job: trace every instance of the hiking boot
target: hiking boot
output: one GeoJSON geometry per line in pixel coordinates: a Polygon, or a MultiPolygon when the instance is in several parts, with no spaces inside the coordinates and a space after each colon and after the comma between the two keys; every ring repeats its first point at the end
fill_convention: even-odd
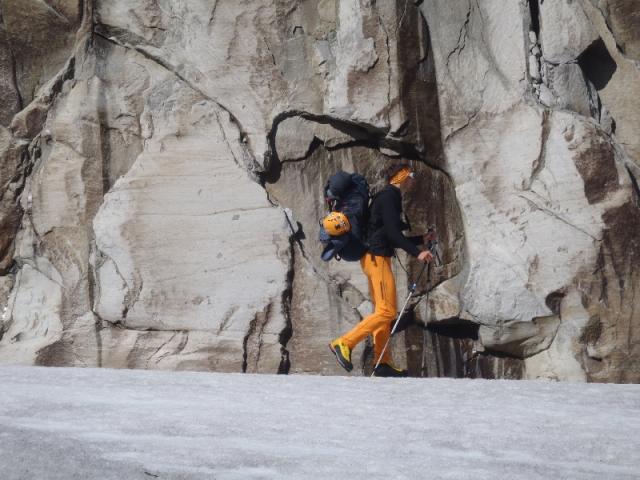
{"type": "Polygon", "coordinates": [[[343,342],[339,339],[333,341],[330,345],[330,349],[334,354],[339,364],[349,373],[353,368],[351,361],[351,349],[343,342]]]}
{"type": "Polygon", "coordinates": [[[388,363],[381,363],[374,371],[374,376],[379,377],[408,377],[408,371],[406,370],[400,369],[388,363]]]}

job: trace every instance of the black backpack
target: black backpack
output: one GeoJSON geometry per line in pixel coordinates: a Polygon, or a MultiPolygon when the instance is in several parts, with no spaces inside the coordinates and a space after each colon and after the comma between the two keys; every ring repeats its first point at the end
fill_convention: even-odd
{"type": "Polygon", "coordinates": [[[359,261],[367,251],[366,236],[366,228],[368,220],[369,186],[366,180],[362,175],[355,173],[351,174],[343,171],[338,171],[329,178],[324,190],[326,203],[330,211],[336,211],[344,213],[348,218],[351,228],[349,232],[339,236],[330,236],[321,225],[319,238],[324,246],[321,256],[322,260],[329,261],[333,258],[349,261],[359,261]]]}

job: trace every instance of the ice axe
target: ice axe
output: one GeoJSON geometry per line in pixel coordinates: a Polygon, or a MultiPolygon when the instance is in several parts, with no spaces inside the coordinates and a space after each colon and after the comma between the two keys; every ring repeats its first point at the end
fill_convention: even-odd
{"type": "MultiPolygon", "coordinates": [[[[400,312],[397,317],[389,336],[378,358],[371,375],[373,377],[378,366],[379,366],[385,352],[392,337],[395,332],[411,298],[414,294],[418,284],[426,269],[427,271],[427,278],[429,278],[430,272],[431,262],[427,262],[423,266],[416,281],[409,286],[409,293],[400,312]]],[[[438,244],[437,240],[430,240],[427,245],[428,250],[433,254],[437,265],[441,265],[442,264],[438,249],[438,244]]],[[[434,229],[428,229],[431,231],[434,229]]]]}

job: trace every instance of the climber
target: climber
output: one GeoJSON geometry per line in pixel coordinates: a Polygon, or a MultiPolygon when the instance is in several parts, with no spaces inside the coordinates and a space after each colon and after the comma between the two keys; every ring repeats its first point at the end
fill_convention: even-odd
{"type": "MultiPolygon", "coordinates": [[[[360,261],[362,269],[368,279],[370,293],[374,307],[374,312],[362,320],[356,327],[330,343],[330,348],[340,365],[348,371],[352,371],[351,352],[355,346],[369,335],[373,336],[374,352],[374,366],[390,335],[391,326],[397,314],[396,287],[391,265],[391,260],[396,248],[401,248],[420,261],[426,263],[433,260],[433,254],[428,250],[421,250],[417,247],[435,239],[435,233],[405,238],[401,231],[410,228],[402,219],[402,194],[408,192],[414,184],[415,174],[407,164],[391,166],[386,173],[388,184],[372,200],[368,225],[368,240],[369,250],[360,261]]],[[[388,377],[398,377],[407,376],[407,372],[392,365],[391,354],[387,348],[373,376],[388,377]]]]}

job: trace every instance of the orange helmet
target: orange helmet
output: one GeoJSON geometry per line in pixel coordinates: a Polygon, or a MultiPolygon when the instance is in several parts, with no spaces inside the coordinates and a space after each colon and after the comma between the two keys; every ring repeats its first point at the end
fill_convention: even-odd
{"type": "Polygon", "coordinates": [[[346,233],[350,231],[350,225],[349,221],[347,217],[344,213],[340,212],[332,212],[325,217],[324,217],[322,221],[322,225],[329,235],[338,236],[346,233]]]}

